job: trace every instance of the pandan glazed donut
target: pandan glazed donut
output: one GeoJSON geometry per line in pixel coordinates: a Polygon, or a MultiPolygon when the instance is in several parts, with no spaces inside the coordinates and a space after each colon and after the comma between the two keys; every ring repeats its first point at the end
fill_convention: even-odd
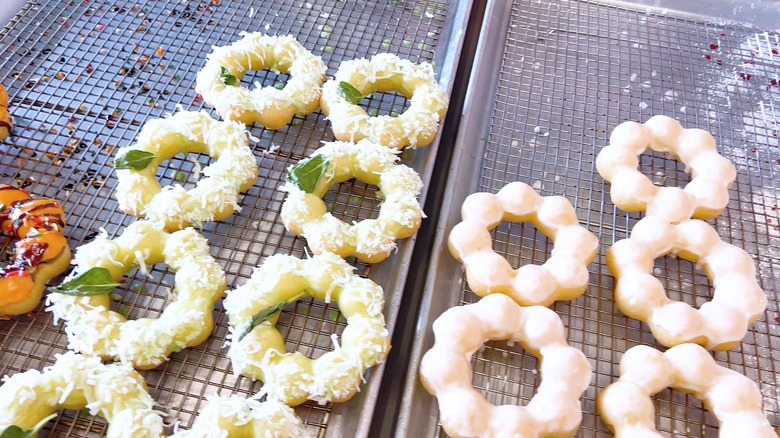
{"type": "Polygon", "coordinates": [[[228,356],[236,373],[264,381],[262,392],[293,407],[310,399],[321,403],[346,401],[358,391],[366,369],[383,362],[390,350],[390,338],[383,315],[384,298],[382,288],[371,280],[355,275],[351,266],[335,254],[324,253],[304,260],[292,256],[277,254],[268,258],[257,268],[246,284],[228,292],[223,304],[228,314],[232,339],[228,356]],[[275,326],[281,309],[306,295],[327,302],[335,301],[347,321],[339,343],[334,333],[332,338],[336,348],[313,360],[299,352],[288,352],[285,347],[285,341],[275,326]]]}
{"type": "Polygon", "coordinates": [[[132,363],[138,369],[147,369],[159,366],[171,353],[202,343],[210,334],[214,324],[212,312],[215,302],[221,297],[226,285],[225,273],[210,254],[207,240],[191,228],[170,233],[163,231],[160,225],[144,220],[129,225],[117,239],[111,240],[104,235],[77,249],[74,259],[77,268],[47,296],[48,308],[54,315],[55,325],[61,318],[65,323],[65,331],[68,337],[68,347],[83,354],[132,363]],[[163,261],[175,272],[175,290],[171,292],[172,297],[158,319],[144,318],[129,321],[120,313],[110,310],[110,294],[123,275],[133,267],[144,271],[147,267],[163,261]]]}
{"type": "Polygon", "coordinates": [[[448,105],[447,93],[436,81],[432,65],[426,62],[416,64],[389,53],[379,53],[368,59],[357,59],[342,62],[333,80],[328,80],[323,86],[321,102],[322,111],[329,117],[335,137],[339,140],[354,142],[364,138],[391,148],[401,149],[407,146],[413,148],[425,146],[431,143],[437,134],[440,121],[444,118],[448,105]],[[391,115],[371,116],[358,104],[363,97],[375,92],[383,92],[396,91],[411,101],[409,108],[395,118],[391,115]]]}
{"type": "Polygon", "coordinates": [[[331,252],[343,257],[354,256],[368,263],[377,263],[387,258],[396,247],[395,240],[412,236],[420,226],[424,214],[417,198],[422,188],[422,182],[419,176],[412,168],[396,163],[399,159],[396,152],[367,140],[362,140],[355,144],[344,142],[327,142],[308,158],[291,167],[288,171],[288,180],[282,189],[288,193],[280,211],[285,228],[294,234],[304,236],[311,250],[316,254],[331,252]],[[322,198],[332,186],[353,178],[377,186],[382,200],[377,219],[367,219],[349,224],[329,213],[322,198]]]}
{"type": "Polygon", "coordinates": [[[314,112],[319,104],[326,68],[320,57],[314,56],[292,36],[272,36],[256,33],[242,33],[241,39],[227,46],[214,48],[196,79],[196,90],[208,104],[212,105],[224,119],[238,121],[248,124],[257,122],[271,129],[279,129],[290,123],[294,115],[303,116],[314,112]],[[290,74],[290,80],[280,89],[273,86],[258,87],[251,91],[240,85],[241,79],[248,71],[267,69],[290,74]]]}
{"type": "Polygon", "coordinates": [[[17,240],[14,245],[12,262],[0,270],[0,318],[27,313],[34,309],[40,300],[47,282],[67,269],[72,255],[66,239],[62,234],[65,224],[65,216],[62,206],[55,200],[44,198],[32,199],[27,192],[9,185],[1,184],[0,189],[0,228],[5,235],[17,240]]]}
{"type": "Polygon", "coordinates": [[[0,83],[0,141],[1,141],[8,137],[10,133],[13,128],[12,119],[9,111],[7,106],[8,104],[8,96],[7,91],[4,86],[0,83]]]}
{"type": "Polygon", "coordinates": [[[248,137],[244,126],[236,122],[214,120],[206,112],[194,112],[182,111],[168,118],[151,120],[144,125],[135,144],[118,150],[114,164],[119,183],[116,192],[119,207],[126,213],[164,223],[167,230],[172,231],[192,226],[199,227],[208,221],[218,221],[230,216],[238,207],[239,193],[250,188],[258,176],[258,168],[255,156],[248,144],[248,137]],[[206,154],[216,160],[200,172],[206,177],[199,179],[195,188],[187,191],[179,185],[162,187],[155,177],[159,164],[181,152],[192,152],[206,154]]]}
{"type": "Polygon", "coordinates": [[[60,409],[77,410],[88,408],[91,414],[103,416],[109,423],[106,438],[159,438],[163,432],[163,421],[160,413],[154,410],[154,401],[147,391],[146,384],[142,376],[127,364],[116,363],[108,365],[103,365],[98,357],[90,358],[71,352],[56,355],[56,362],[42,371],[30,370],[3,378],[4,383],[0,388],[0,398],[3,406],[0,410],[0,436],[34,436],[60,409]],[[21,432],[31,432],[31,435],[22,435],[21,432]]]}
{"type": "Polygon", "coordinates": [[[207,404],[199,413],[192,426],[189,430],[175,430],[172,437],[187,438],[216,437],[298,438],[308,438],[314,436],[306,430],[302,421],[295,413],[293,409],[276,400],[269,398],[262,402],[233,395],[234,396],[209,396],[207,404]]]}

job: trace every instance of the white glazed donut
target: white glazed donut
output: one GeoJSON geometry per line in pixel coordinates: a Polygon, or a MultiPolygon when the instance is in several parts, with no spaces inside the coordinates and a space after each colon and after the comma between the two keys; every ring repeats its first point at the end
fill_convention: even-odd
{"type": "Polygon", "coordinates": [[[767,298],[757,282],[754,263],[749,254],[740,248],[723,242],[713,228],[705,222],[693,219],[671,224],[657,216],[646,216],[633,227],[630,238],[616,242],[607,252],[607,265],[616,279],[615,300],[622,312],[631,317],[647,323],[658,342],[668,347],[689,342],[700,344],[708,349],[727,350],[735,347],[745,335],[748,325],[759,319],[767,306],[767,298]],[[662,283],[652,275],[654,258],[673,253],[702,267],[714,286],[713,298],[697,310],[686,303],[672,300],[667,297],[662,283]]]}
{"type": "Polygon", "coordinates": [[[592,373],[590,363],[582,352],[567,344],[564,326],[555,312],[542,306],[521,307],[505,295],[495,294],[484,297],[477,303],[448,309],[433,324],[435,344],[422,358],[420,366],[420,378],[426,390],[438,399],[441,426],[451,437],[521,437],[525,438],[574,436],[579,427],[582,416],[580,397],[589,385],[592,373]],[[472,375],[471,356],[488,340],[506,340],[518,342],[540,360],[541,382],[536,393],[527,406],[504,405],[496,406],[489,403],[471,384],[472,375]]]}
{"type": "Polygon", "coordinates": [[[714,138],[706,131],[699,129],[684,129],[680,123],[670,117],[658,115],[652,117],[643,124],[629,121],[620,124],[612,132],[609,145],[603,148],[597,157],[596,164],[598,172],[603,178],[611,183],[611,196],[613,204],[626,211],[633,212],[646,210],[648,215],[658,215],[674,223],[690,218],[709,219],[719,216],[729,201],[728,189],[736,179],[736,170],[733,164],[717,152],[714,138]],[[692,179],[684,188],[656,186],[638,170],[639,156],[648,149],[667,154],[682,162],[691,173],[692,179]]]}
{"type": "Polygon", "coordinates": [[[549,305],[558,300],[572,300],[582,294],[587,287],[589,277],[587,265],[594,259],[598,245],[598,239],[580,224],[571,203],[561,196],[542,197],[526,184],[514,181],[502,188],[497,194],[473,193],[465,199],[461,209],[462,221],[454,226],[449,235],[448,243],[451,254],[464,264],[468,285],[475,294],[482,296],[495,293],[506,294],[522,305],[549,305]],[[537,229],[553,240],[554,244],[550,257],[542,266],[526,265],[514,270],[508,261],[492,249],[490,230],[496,227],[502,220],[532,222],[537,229]]]}
{"type": "Polygon", "coordinates": [[[201,227],[206,221],[218,221],[230,216],[238,207],[239,194],[253,185],[257,177],[258,167],[254,154],[249,146],[247,133],[244,126],[235,122],[214,120],[207,113],[182,111],[168,118],[151,120],[144,125],[135,144],[127,147],[120,148],[114,163],[118,180],[116,195],[120,208],[127,213],[165,224],[167,230],[172,231],[190,226],[201,227]],[[195,188],[186,191],[181,185],[162,187],[155,177],[159,164],[181,152],[205,153],[216,160],[200,172],[206,177],[199,180],[195,188]]]}
{"type": "Polygon", "coordinates": [[[314,56],[292,36],[269,36],[259,32],[242,33],[242,38],[227,46],[214,48],[196,79],[196,90],[224,119],[238,121],[248,124],[257,122],[271,129],[279,129],[290,123],[294,115],[302,116],[314,112],[318,107],[326,69],[320,57],[314,56]],[[271,86],[258,86],[252,91],[240,85],[241,78],[249,71],[267,69],[290,74],[290,79],[281,90],[271,86]]]}
{"type": "Polygon", "coordinates": [[[703,402],[707,410],[718,420],[720,438],[777,438],[777,434],[768,421],[762,410],[762,395],[755,383],[744,375],[718,365],[705,349],[695,344],[681,344],[662,353],[648,346],[638,345],[626,351],[620,361],[620,379],[603,389],[597,399],[598,410],[603,420],[615,434],[616,438],[659,438],[664,437],[655,428],[655,411],[651,396],[668,387],[692,394],[703,402]]]}
{"type": "Polygon", "coordinates": [[[439,124],[446,112],[448,105],[448,98],[446,93],[436,81],[432,66],[426,62],[416,64],[389,53],[378,53],[370,59],[357,59],[342,62],[333,80],[327,81],[323,86],[321,102],[322,111],[329,117],[335,137],[339,140],[354,142],[364,138],[395,149],[401,149],[407,146],[413,148],[425,146],[432,142],[438,131],[439,124]],[[410,107],[395,118],[391,115],[371,116],[361,107],[346,98],[344,87],[350,87],[357,95],[356,100],[375,92],[395,91],[410,99],[410,107]]]}
{"type": "Polygon", "coordinates": [[[30,370],[3,378],[3,384],[0,388],[0,399],[4,405],[0,410],[0,435],[6,436],[5,432],[13,425],[25,432],[44,425],[39,423],[45,421],[59,409],[77,410],[87,407],[92,415],[100,415],[109,422],[107,438],[158,438],[162,436],[163,422],[159,412],[154,410],[154,401],[147,391],[143,377],[128,364],[117,363],[105,365],[96,357],[90,358],[71,352],[55,355],[56,362],[42,371],[30,370]]]}
{"type": "Polygon", "coordinates": [[[424,214],[417,198],[423,186],[421,179],[414,169],[398,163],[397,152],[366,140],[362,140],[355,144],[344,142],[327,142],[308,158],[291,167],[288,173],[288,180],[282,189],[288,193],[281,210],[281,217],[286,228],[294,234],[304,236],[313,253],[331,252],[343,257],[354,256],[368,263],[377,263],[388,257],[396,247],[396,240],[411,237],[420,226],[424,214]],[[366,219],[349,224],[329,213],[322,198],[332,186],[353,178],[377,186],[383,199],[376,219],[366,219]],[[303,178],[322,173],[315,179],[310,179],[307,185],[303,178]],[[303,175],[300,179],[295,176],[299,174],[303,175]]]}

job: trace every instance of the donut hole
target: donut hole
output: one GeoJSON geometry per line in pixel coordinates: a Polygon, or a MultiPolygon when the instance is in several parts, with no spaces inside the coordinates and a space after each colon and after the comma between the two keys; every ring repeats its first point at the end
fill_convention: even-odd
{"type": "Polygon", "coordinates": [[[669,299],[686,303],[697,309],[703,304],[712,299],[712,287],[704,271],[692,262],[672,254],[657,258],[656,257],[652,274],[662,283],[669,299]]]}
{"type": "Polygon", "coordinates": [[[656,186],[683,187],[689,183],[691,179],[690,173],[686,171],[686,165],[673,157],[654,151],[648,150],[640,156],[639,171],[648,177],[656,186]]]}
{"type": "Polygon", "coordinates": [[[195,152],[179,153],[172,157],[161,162],[156,174],[157,179],[163,187],[171,185],[180,185],[188,190],[194,188],[199,179],[203,177],[202,170],[208,166],[214,160],[209,155],[195,152]]]}
{"type": "Polygon", "coordinates": [[[694,396],[678,390],[666,388],[653,397],[656,412],[655,419],[656,428],[663,436],[680,436],[713,437],[718,436],[718,422],[705,408],[702,402],[694,396]]]}
{"type": "Polygon", "coordinates": [[[491,403],[495,405],[509,404],[526,405],[534,395],[541,381],[541,376],[539,370],[539,360],[532,354],[524,350],[519,343],[505,340],[487,341],[483,347],[472,356],[472,385],[491,403]]]}
{"type": "Polygon", "coordinates": [[[378,217],[378,213],[381,202],[377,194],[379,192],[378,187],[355,179],[354,179],[332,186],[323,198],[329,212],[335,217],[347,223],[350,223],[367,219],[374,219],[378,217]]]}
{"type": "Polygon", "coordinates": [[[124,286],[115,289],[111,296],[111,310],[121,314],[130,320],[144,318],[158,319],[169,301],[175,300],[175,277],[173,272],[168,269],[165,264],[157,264],[146,267],[148,276],[140,269],[134,269],[128,272],[120,281],[124,286]]]}
{"type": "Polygon", "coordinates": [[[369,116],[381,116],[385,115],[393,117],[396,117],[406,111],[411,106],[411,101],[401,94],[393,91],[384,92],[376,91],[363,98],[360,105],[364,107],[369,116]]]}
{"type": "Polygon", "coordinates": [[[312,298],[306,297],[288,305],[282,310],[276,326],[285,340],[285,345],[288,352],[299,352],[315,360],[325,353],[334,349],[331,334],[336,334],[340,340],[343,331],[347,324],[346,318],[342,315],[335,302],[327,303],[312,298]]]}
{"type": "Polygon", "coordinates": [[[501,221],[492,232],[492,247],[494,251],[507,259],[514,270],[528,264],[541,265],[549,258],[554,242],[540,231],[530,222],[519,222],[501,221]]]}
{"type": "Polygon", "coordinates": [[[287,72],[275,72],[270,69],[264,69],[262,70],[253,70],[249,71],[241,79],[241,85],[251,90],[252,89],[266,87],[273,87],[281,90],[284,88],[291,77],[287,72]]]}

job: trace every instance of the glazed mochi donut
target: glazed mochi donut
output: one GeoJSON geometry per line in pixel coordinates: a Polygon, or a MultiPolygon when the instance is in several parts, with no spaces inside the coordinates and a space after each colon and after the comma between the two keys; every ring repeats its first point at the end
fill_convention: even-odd
{"type": "Polygon", "coordinates": [[[32,311],[40,301],[45,285],[49,280],[65,271],[69,265],[71,253],[67,240],[62,233],[65,225],[65,215],[61,204],[55,200],[44,198],[32,199],[26,191],[9,185],[0,184],[0,231],[12,239],[18,239],[14,244],[12,263],[0,269],[0,318],[5,318],[9,315],[18,315],[32,311]]]}
{"type": "Polygon", "coordinates": [[[239,192],[246,190],[254,184],[258,174],[258,168],[254,154],[248,144],[247,132],[242,124],[228,121],[223,122],[212,119],[207,113],[182,111],[168,118],[151,120],[144,125],[135,144],[118,150],[115,165],[118,181],[116,196],[120,208],[128,214],[164,223],[167,230],[172,231],[192,226],[199,227],[205,222],[223,220],[239,208],[238,201],[239,192]],[[196,187],[188,191],[179,185],[162,187],[155,177],[159,164],[184,151],[210,155],[215,161],[201,171],[206,177],[198,181],[196,187]]]}
{"type": "Polygon", "coordinates": [[[159,225],[144,220],[130,224],[116,240],[109,240],[105,234],[77,249],[74,259],[77,268],[47,296],[48,308],[53,314],[55,325],[59,319],[65,320],[65,331],[68,337],[68,347],[83,354],[132,363],[138,369],[154,368],[166,360],[170,354],[201,343],[210,335],[214,324],[212,312],[215,302],[221,297],[226,285],[225,274],[210,254],[207,240],[191,228],[167,234],[159,225]],[[145,318],[129,321],[120,313],[110,310],[110,294],[126,272],[135,267],[146,273],[146,267],[163,261],[175,274],[175,289],[159,319],[145,318]]]}
{"type": "Polygon", "coordinates": [[[521,307],[505,295],[495,294],[484,297],[478,303],[447,309],[433,324],[435,344],[421,359],[420,376],[424,388],[438,400],[441,426],[451,437],[553,437],[573,436],[579,428],[582,416],[580,397],[589,385],[592,372],[590,364],[583,353],[567,344],[563,324],[555,312],[543,306],[521,307]],[[535,394],[527,406],[504,405],[496,406],[489,403],[470,383],[472,378],[471,358],[486,340],[506,340],[517,342],[539,359],[542,380],[535,394]]]}
{"type": "Polygon", "coordinates": [[[294,234],[304,236],[313,253],[332,252],[342,257],[354,256],[368,263],[375,263],[386,259],[396,247],[395,241],[413,235],[420,226],[424,214],[417,198],[423,185],[419,176],[412,168],[396,163],[399,159],[396,152],[366,140],[362,140],[355,144],[344,142],[327,142],[308,158],[291,167],[288,172],[288,179],[282,190],[288,193],[281,210],[281,217],[286,228],[294,234]],[[366,219],[350,225],[329,213],[322,198],[332,186],[353,178],[377,186],[383,199],[377,219],[366,219]]]}
{"type": "Polygon", "coordinates": [[[292,408],[276,400],[270,398],[262,402],[234,395],[230,396],[210,396],[206,406],[199,413],[190,430],[175,430],[172,437],[189,438],[242,436],[251,437],[308,438],[312,436],[305,428],[303,423],[292,408]]]}
{"type": "Polygon", "coordinates": [[[228,315],[232,337],[228,354],[236,373],[263,381],[262,392],[290,406],[298,405],[310,399],[321,403],[346,401],[358,392],[365,370],[384,361],[389,351],[390,341],[383,314],[384,298],[382,288],[370,280],[355,275],[351,266],[335,254],[324,253],[305,260],[281,254],[269,257],[257,268],[246,284],[228,292],[224,305],[228,315]],[[333,299],[348,322],[338,343],[335,333],[331,336],[336,349],[313,360],[298,352],[287,352],[284,339],[275,326],[281,309],[307,295],[330,304],[333,299]]]}
{"type": "Polygon", "coordinates": [[[587,287],[589,277],[587,266],[594,259],[598,245],[598,239],[579,223],[573,207],[569,201],[560,196],[541,197],[529,186],[520,182],[513,182],[502,188],[497,194],[483,193],[473,193],[465,199],[461,209],[462,221],[454,226],[449,235],[448,243],[451,254],[464,265],[469,286],[473,292],[480,296],[496,293],[505,293],[521,305],[549,305],[558,300],[572,300],[582,294],[587,287]],[[527,221],[532,222],[538,230],[553,240],[554,244],[550,257],[542,266],[526,265],[515,271],[507,260],[492,250],[490,231],[503,220],[516,222],[527,221]]]}
{"type": "Polygon", "coordinates": [[[4,401],[5,407],[0,410],[0,433],[4,436],[7,431],[14,426],[22,431],[37,431],[61,409],[77,410],[87,407],[91,414],[103,416],[109,423],[106,436],[110,438],[161,437],[163,432],[163,421],[160,413],[154,410],[154,401],[149,394],[143,377],[128,364],[116,363],[104,366],[98,357],[90,358],[71,352],[56,355],[56,363],[42,371],[32,370],[5,377],[0,388],[0,400],[4,401]]]}
{"type": "Polygon", "coordinates": [[[672,225],[657,216],[647,216],[634,225],[629,238],[616,242],[607,252],[607,266],[616,278],[615,299],[620,310],[628,316],[647,323],[659,343],[668,347],[684,343],[696,343],[713,350],[727,350],[737,346],[746,333],[748,325],[759,319],[767,306],[767,298],[757,282],[754,263],[749,254],[742,249],[722,241],[715,230],[705,222],[693,219],[672,225]],[[686,303],[672,300],[667,297],[662,282],[652,276],[654,259],[671,253],[702,266],[714,287],[712,300],[703,304],[697,310],[686,303]]]}
{"type": "Polygon", "coordinates": [[[202,70],[197,75],[195,89],[208,104],[212,105],[223,118],[248,124],[257,122],[271,129],[279,129],[290,123],[294,115],[303,116],[314,112],[319,105],[321,90],[325,77],[326,68],[320,57],[315,56],[306,49],[292,36],[271,36],[260,33],[242,33],[242,38],[227,46],[214,48],[202,70]],[[282,90],[271,86],[263,87],[259,85],[251,91],[240,85],[241,78],[249,71],[267,69],[290,74],[290,78],[282,90]]]}
{"type": "Polygon", "coordinates": [[[4,86],[0,83],[0,141],[2,141],[9,136],[12,129],[13,129],[12,118],[8,110],[8,95],[7,91],[4,86]]]}
{"type": "Polygon", "coordinates": [[[684,129],[680,123],[670,117],[658,115],[641,124],[630,121],[622,123],[615,128],[610,137],[610,142],[597,156],[596,164],[598,173],[611,184],[611,199],[616,206],[628,212],[647,211],[647,215],[658,215],[674,223],[691,218],[711,219],[719,215],[727,205],[729,199],[728,190],[736,178],[736,169],[730,161],[718,154],[714,138],[706,131],[699,129],[684,129]],[[639,157],[646,149],[667,154],[682,162],[692,174],[692,179],[683,189],[675,187],[657,187],[644,175],[638,171],[639,157]]]}
{"type": "Polygon", "coordinates": [[[601,417],[614,433],[616,438],[653,437],[663,437],[655,428],[655,411],[651,396],[667,387],[692,394],[703,402],[707,410],[718,420],[720,438],[774,438],[778,436],[770,425],[762,410],[762,395],[755,383],[744,375],[718,365],[705,349],[695,344],[681,344],[662,353],[650,347],[641,345],[633,347],[624,353],[620,361],[620,379],[603,389],[596,400],[601,417]]]}
{"type": "Polygon", "coordinates": [[[354,142],[363,138],[396,149],[401,149],[407,146],[413,148],[425,146],[431,143],[437,134],[439,123],[443,119],[448,107],[448,98],[446,92],[436,81],[432,65],[426,62],[416,64],[389,53],[379,53],[369,59],[357,59],[342,62],[333,80],[328,80],[323,86],[321,105],[323,113],[329,117],[335,137],[339,140],[354,142]],[[396,91],[411,101],[408,109],[396,117],[389,115],[371,117],[358,103],[363,97],[375,92],[387,92],[396,91]]]}

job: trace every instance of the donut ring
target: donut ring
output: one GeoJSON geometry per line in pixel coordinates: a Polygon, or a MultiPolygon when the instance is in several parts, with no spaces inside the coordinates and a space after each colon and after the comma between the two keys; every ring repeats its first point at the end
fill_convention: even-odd
{"type": "Polygon", "coordinates": [[[60,409],[78,410],[87,407],[92,415],[98,414],[109,422],[106,437],[140,437],[159,438],[163,432],[163,420],[159,413],[153,409],[155,402],[149,394],[143,377],[128,365],[118,363],[103,365],[98,357],[90,358],[71,352],[55,355],[56,362],[42,371],[30,370],[3,378],[4,383],[0,388],[0,400],[6,401],[6,405],[0,412],[0,435],[14,425],[24,431],[39,428],[60,409]]]}
{"type": "Polygon", "coordinates": [[[638,345],[626,351],[620,361],[620,379],[603,389],[597,399],[598,410],[603,420],[618,437],[663,437],[655,428],[655,411],[651,396],[667,387],[692,394],[703,402],[706,408],[719,422],[719,438],[778,438],[762,410],[762,396],[756,384],[744,375],[718,365],[705,349],[695,344],[681,344],[662,353],[648,346],[638,345]]]}
{"type": "Polygon", "coordinates": [[[40,301],[45,285],[49,280],[65,271],[69,265],[71,253],[67,240],[62,234],[65,224],[65,216],[62,206],[55,200],[45,198],[31,199],[27,191],[0,183],[0,231],[14,239],[20,239],[15,242],[12,257],[12,263],[0,269],[0,319],[12,315],[18,315],[32,311],[40,301]]]}
{"type": "Polygon", "coordinates": [[[339,140],[354,142],[363,138],[396,149],[401,149],[407,146],[413,148],[425,146],[431,143],[437,134],[439,123],[443,119],[448,107],[448,98],[446,92],[436,81],[432,65],[426,62],[416,64],[389,53],[379,53],[369,59],[357,59],[342,62],[333,80],[328,80],[323,86],[321,102],[322,111],[330,120],[335,137],[339,140]],[[363,96],[376,92],[396,91],[411,101],[408,109],[396,117],[385,115],[372,117],[361,107],[347,100],[340,89],[342,81],[349,84],[363,96]]]}
{"type": "Polygon", "coordinates": [[[382,288],[370,280],[356,276],[352,267],[335,254],[324,253],[305,260],[281,254],[269,257],[257,268],[246,284],[228,292],[223,304],[229,317],[232,340],[228,354],[235,372],[265,382],[261,391],[291,407],[311,399],[321,403],[346,401],[358,391],[365,371],[384,360],[389,352],[390,340],[383,314],[384,298],[382,288]],[[313,360],[298,352],[287,352],[284,339],[275,326],[281,308],[305,295],[327,302],[334,300],[347,321],[340,345],[333,334],[335,349],[313,360]],[[270,309],[275,312],[264,321],[254,325],[253,317],[270,309]]]}
{"type": "Polygon", "coordinates": [[[656,115],[643,124],[629,121],[622,123],[615,128],[610,137],[610,144],[602,149],[596,160],[597,171],[603,178],[611,183],[611,199],[616,206],[628,212],[647,211],[647,215],[658,215],[674,223],[690,218],[711,219],[719,215],[727,205],[729,199],[728,190],[736,178],[736,170],[733,164],[717,152],[714,138],[706,131],[699,129],[684,129],[679,122],[667,116],[656,115]],[[683,189],[676,187],[657,187],[644,175],[638,171],[639,157],[647,148],[654,151],[668,154],[684,164],[692,175],[692,179],[683,189]]]}
{"type": "Polygon", "coordinates": [[[312,436],[305,428],[303,423],[293,409],[282,403],[270,398],[262,402],[233,395],[231,396],[209,396],[207,405],[200,412],[190,430],[175,430],[172,437],[188,438],[241,436],[246,437],[268,437],[307,438],[312,436]]]}
{"type": "Polygon", "coordinates": [[[132,363],[136,369],[151,369],[164,362],[170,354],[201,343],[210,335],[214,324],[212,310],[215,303],[221,297],[226,285],[225,273],[210,255],[207,240],[191,228],[170,233],[161,230],[160,225],[141,220],[128,226],[116,240],[110,240],[104,235],[77,249],[74,259],[77,266],[59,288],[62,292],[53,291],[46,297],[56,325],[59,319],[64,319],[69,348],[84,354],[132,363]],[[128,270],[137,267],[144,271],[147,267],[162,261],[175,272],[175,291],[158,319],[142,318],[129,321],[121,314],[109,309],[110,299],[109,293],[87,296],[73,296],[73,288],[66,286],[95,268],[106,268],[114,281],[118,281],[128,270]]]}
{"type": "Polygon", "coordinates": [[[304,116],[318,109],[326,68],[320,57],[314,55],[305,48],[292,36],[269,36],[259,32],[251,33],[241,32],[242,38],[227,46],[214,48],[202,70],[197,75],[195,89],[208,104],[212,105],[223,118],[248,124],[257,122],[271,129],[279,129],[290,123],[294,115],[304,116]],[[241,78],[250,70],[261,70],[266,68],[278,72],[290,73],[290,78],[282,90],[271,86],[258,87],[251,91],[240,85],[241,78]]]}
{"type": "Polygon", "coordinates": [[[441,426],[452,437],[520,436],[525,437],[573,436],[579,428],[582,416],[580,397],[589,385],[592,372],[590,364],[583,353],[567,344],[563,324],[555,312],[543,306],[521,307],[501,293],[484,297],[477,303],[448,309],[432,324],[436,343],[423,357],[420,366],[420,378],[425,389],[438,400],[441,426]],[[472,373],[471,358],[486,340],[510,339],[517,342],[539,359],[542,381],[530,402],[525,407],[512,405],[493,406],[471,384],[472,373]]]}
{"type": "Polygon", "coordinates": [[[767,306],[767,298],[757,282],[754,263],[749,254],[742,249],[722,241],[715,230],[708,223],[698,220],[687,220],[675,225],[655,216],[646,216],[633,227],[630,238],[616,242],[607,252],[607,265],[616,280],[615,299],[620,310],[628,316],[646,323],[660,344],[669,347],[683,343],[696,343],[713,350],[728,350],[739,344],[749,325],[759,319],[767,306]],[[713,298],[696,309],[686,303],[671,300],[666,296],[662,282],[652,276],[654,258],[673,253],[702,267],[714,287],[713,298]]]}
{"type": "Polygon", "coordinates": [[[12,118],[8,109],[8,95],[7,91],[4,86],[0,83],[0,141],[5,140],[10,134],[13,128],[12,118]]]}
{"type": "Polygon", "coordinates": [[[529,186],[520,182],[512,182],[501,189],[497,194],[483,193],[473,193],[464,200],[461,210],[462,221],[454,226],[449,235],[448,246],[453,257],[464,264],[468,284],[472,291],[480,296],[496,293],[506,294],[522,306],[537,305],[547,306],[558,300],[573,300],[586,290],[589,277],[587,266],[594,259],[598,245],[598,239],[579,223],[573,207],[569,201],[560,196],[541,197],[529,186]],[[528,221],[554,242],[550,258],[542,265],[525,265],[515,271],[506,259],[493,251],[490,231],[503,220],[517,222],[528,221]]]}
{"type": "Polygon", "coordinates": [[[119,149],[115,163],[118,180],[116,195],[120,209],[129,214],[164,223],[167,230],[172,231],[192,226],[201,227],[204,222],[223,220],[239,208],[238,201],[239,192],[246,190],[254,184],[258,174],[258,168],[254,154],[249,147],[247,135],[243,126],[237,123],[216,121],[204,112],[182,111],[168,118],[152,120],[146,123],[139,134],[136,144],[119,149]],[[192,152],[206,154],[217,160],[201,171],[206,177],[199,180],[195,188],[188,191],[179,185],[162,188],[155,176],[160,163],[182,152],[192,152]],[[127,162],[134,162],[137,168],[123,168],[127,162]],[[146,157],[147,161],[139,161],[133,154],[146,157]]]}
{"type": "Polygon", "coordinates": [[[307,159],[292,167],[288,173],[288,180],[282,189],[288,193],[281,210],[281,217],[287,230],[296,235],[303,235],[314,254],[331,252],[343,257],[354,256],[368,263],[375,263],[386,259],[396,247],[395,240],[410,237],[420,227],[423,214],[422,208],[417,199],[422,189],[422,182],[418,174],[409,166],[397,164],[399,159],[396,152],[366,140],[362,140],[355,144],[340,142],[327,142],[307,159]],[[366,219],[350,225],[330,214],[322,198],[332,186],[353,178],[377,186],[383,199],[377,219],[366,219]],[[307,188],[291,179],[299,168],[305,174],[313,163],[319,163],[320,177],[307,188]]]}

